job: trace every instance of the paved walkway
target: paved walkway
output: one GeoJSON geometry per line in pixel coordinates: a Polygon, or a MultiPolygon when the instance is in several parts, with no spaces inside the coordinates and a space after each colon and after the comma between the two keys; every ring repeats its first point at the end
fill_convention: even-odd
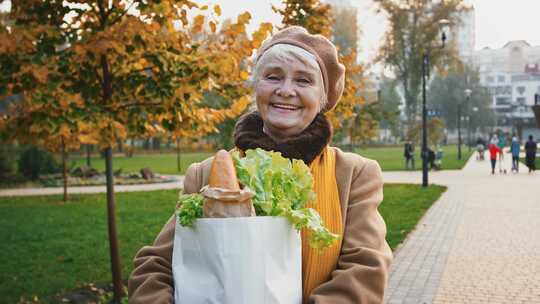
{"type": "MultiPolygon", "coordinates": [[[[179,189],[183,187],[184,176],[173,176],[176,180],[171,182],[150,184],[128,185],[115,185],[114,188],[115,192],[124,192],[147,191],[166,189],[179,189]]],[[[0,197],[4,196],[29,196],[44,195],[63,194],[63,187],[50,187],[46,188],[29,188],[7,189],[0,189],[0,197]]],[[[106,192],[106,186],[83,186],[79,187],[68,187],[68,194],[85,193],[102,193],[106,192]]]]}
{"type": "MultiPolygon", "coordinates": [[[[430,172],[430,183],[447,185],[448,189],[426,214],[415,229],[396,253],[391,272],[386,298],[386,304],[404,303],[540,303],[540,172],[529,176],[526,167],[520,164],[521,173],[517,174],[512,173],[491,175],[488,160],[481,162],[471,158],[463,170],[457,171],[430,172]]],[[[382,174],[386,182],[421,182],[421,174],[417,172],[396,173],[390,172],[382,174]]],[[[508,171],[511,167],[509,154],[505,154],[504,165],[508,171]]]]}

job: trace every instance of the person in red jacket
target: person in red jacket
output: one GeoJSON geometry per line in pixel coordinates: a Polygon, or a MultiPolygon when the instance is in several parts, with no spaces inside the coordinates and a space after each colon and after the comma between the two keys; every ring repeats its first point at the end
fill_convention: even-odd
{"type": "Polygon", "coordinates": [[[497,158],[497,153],[501,153],[501,149],[496,145],[498,144],[490,143],[488,147],[489,148],[490,158],[491,162],[492,174],[495,174],[495,170],[497,158]]]}

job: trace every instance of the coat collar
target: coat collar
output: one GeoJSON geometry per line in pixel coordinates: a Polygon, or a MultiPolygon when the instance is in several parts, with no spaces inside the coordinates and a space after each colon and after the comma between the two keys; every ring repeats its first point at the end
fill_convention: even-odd
{"type": "Polygon", "coordinates": [[[261,148],[268,151],[275,151],[280,152],[285,158],[300,159],[309,165],[329,143],[332,137],[332,129],[330,124],[324,114],[319,113],[312,122],[302,133],[283,142],[277,143],[263,132],[263,122],[259,113],[255,111],[242,116],[236,124],[234,138],[236,147],[242,150],[261,148]]]}

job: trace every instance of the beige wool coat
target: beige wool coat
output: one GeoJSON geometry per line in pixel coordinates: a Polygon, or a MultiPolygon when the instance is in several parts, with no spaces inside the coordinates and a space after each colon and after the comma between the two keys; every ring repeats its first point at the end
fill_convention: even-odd
{"type": "MultiPolygon", "coordinates": [[[[336,152],[336,175],[344,225],[344,232],[341,252],[336,269],[332,272],[330,280],[316,288],[310,296],[308,303],[325,304],[342,304],[383,303],[384,292],[387,282],[389,268],[392,258],[392,253],[385,239],[386,226],[377,209],[383,198],[383,183],[378,163],[355,154],[343,152],[337,148],[333,148],[336,152]]],[[[137,254],[134,260],[135,267],[130,277],[128,285],[129,293],[129,303],[135,304],[144,303],[174,303],[173,281],[171,265],[174,237],[175,217],[173,216],[158,235],[152,246],[145,246],[137,254]]],[[[200,163],[192,164],[185,175],[184,193],[196,193],[207,183],[211,162],[211,158],[200,163]]]]}

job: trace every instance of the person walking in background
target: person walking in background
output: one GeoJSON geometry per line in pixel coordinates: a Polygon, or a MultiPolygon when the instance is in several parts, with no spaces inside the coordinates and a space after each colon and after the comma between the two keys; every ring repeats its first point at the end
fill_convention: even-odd
{"type": "Polygon", "coordinates": [[[477,160],[484,160],[484,152],[485,148],[486,148],[484,139],[480,137],[478,137],[477,142],[477,151],[478,155],[477,156],[477,160]]]}
{"type": "Polygon", "coordinates": [[[504,163],[503,164],[504,157],[504,153],[503,153],[505,146],[506,148],[507,141],[506,143],[506,138],[504,133],[501,133],[498,137],[498,141],[497,145],[500,150],[499,153],[499,172],[502,173],[502,172],[506,173],[506,169],[504,167],[503,169],[504,163]]]}
{"type": "Polygon", "coordinates": [[[441,170],[442,168],[442,163],[443,151],[439,144],[438,146],[437,144],[437,149],[435,153],[435,167],[437,170],[441,170]]]}
{"type": "Polygon", "coordinates": [[[537,143],[533,140],[533,136],[529,134],[529,139],[526,143],[524,149],[525,149],[526,157],[526,164],[529,169],[529,173],[533,172],[536,170],[535,161],[537,149],[537,143]]]}
{"type": "Polygon", "coordinates": [[[499,148],[497,144],[490,142],[488,149],[489,147],[490,158],[491,164],[492,174],[495,174],[495,168],[497,160],[497,153],[501,153],[501,149],[499,148]]]}
{"type": "Polygon", "coordinates": [[[519,171],[519,158],[520,148],[520,144],[517,137],[515,135],[512,139],[511,146],[510,144],[510,149],[512,156],[512,172],[516,171],[514,172],[518,173],[519,171]]]}
{"type": "Polygon", "coordinates": [[[498,137],[496,133],[494,133],[491,138],[489,144],[493,144],[497,145],[499,141],[498,137]]]}
{"type": "Polygon", "coordinates": [[[411,141],[407,141],[404,146],[404,155],[406,164],[405,167],[406,170],[409,170],[409,164],[411,164],[410,168],[413,170],[415,169],[414,149],[414,146],[411,141]]]}

